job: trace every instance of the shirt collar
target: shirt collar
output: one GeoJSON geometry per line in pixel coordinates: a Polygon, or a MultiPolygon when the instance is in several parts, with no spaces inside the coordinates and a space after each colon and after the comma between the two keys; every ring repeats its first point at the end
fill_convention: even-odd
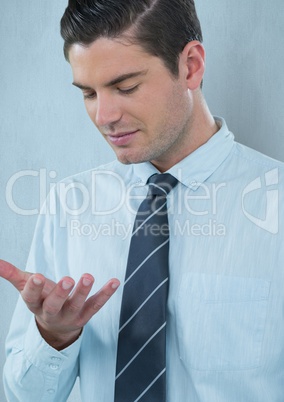
{"type": "MultiPolygon", "coordinates": [[[[200,185],[202,183],[210,177],[228,156],[234,144],[234,135],[229,131],[224,119],[220,117],[214,117],[216,122],[220,128],[218,132],[211,137],[205,144],[201,146],[181,161],[168,170],[167,173],[170,173],[186,186],[194,190],[196,190],[200,185]]],[[[150,176],[156,173],[161,173],[149,162],[133,165],[133,170],[136,182],[139,182],[141,185],[145,185],[150,176]]]]}

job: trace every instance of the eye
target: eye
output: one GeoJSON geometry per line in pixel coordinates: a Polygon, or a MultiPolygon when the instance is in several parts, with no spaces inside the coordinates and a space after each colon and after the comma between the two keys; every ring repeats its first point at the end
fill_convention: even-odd
{"type": "Polygon", "coordinates": [[[117,88],[118,92],[124,95],[128,95],[134,93],[139,87],[139,85],[135,85],[135,86],[128,88],[117,88]]]}
{"type": "Polygon", "coordinates": [[[86,92],[83,92],[83,94],[84,100],[95,99],[96,97],[96,92],[88,92],[90,93],[86,92]]]}

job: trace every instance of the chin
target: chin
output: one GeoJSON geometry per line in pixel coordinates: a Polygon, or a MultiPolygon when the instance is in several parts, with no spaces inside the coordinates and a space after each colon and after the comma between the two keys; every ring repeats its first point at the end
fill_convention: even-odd
{"type": "Polygon", "coordinates": [[[136,164],[146,162],[150,160],[152,158],[147,158],[144,154],[144,158],[142,155],[126,154],[123,154],[118,152],[116,155],[117,159],[123,164],[129,165],[130,164],[136,164]]]}

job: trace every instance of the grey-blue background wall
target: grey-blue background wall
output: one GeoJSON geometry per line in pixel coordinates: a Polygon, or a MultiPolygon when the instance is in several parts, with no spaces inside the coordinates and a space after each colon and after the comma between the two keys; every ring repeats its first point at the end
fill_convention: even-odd
{"type": "MultiPolygon", "coordinates": [[[[0,154],[0,257],[24,269],[37,215],[24,216],[12,210],[7,202],[5,193],[9,180],[21,171],[29,170],[30,176],[19,178],[13,188],[13,199],[18,207],[31,210],[40,208],[40,192],[48,191],[50,184],[64,177],[111,160],[115,157],[88,119],[79,92],[71,86],[72,78],[69,65],[63,60],[62,43],[59,33],[59,22],[67,1],[19,0],[7,1],[1,0],[0,27],[0,154]]],[[[213,113],[224,117],[237,140],[284,162],[284,0],[195,0],[203,28],[207,58],[207,68],[204,84],[204,92],[213,113]]],[[[18,293],[8,284],[0,279],[0,313],[1,317],[0,340],[0,372],[4,363],[4,342],[18,293]]],[[[69,402],[80,402],[76,388],[69,402]]],[[[6,401],[1,383],[0,388],[0,401],[6,401]]]]}

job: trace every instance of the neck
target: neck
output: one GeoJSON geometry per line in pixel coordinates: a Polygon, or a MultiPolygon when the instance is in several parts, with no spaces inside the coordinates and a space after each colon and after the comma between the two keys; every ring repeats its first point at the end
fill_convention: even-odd
{"type": "Polygon", "coordinates": [[[201,93],[196,93],[192,100],[193,107],[188,128],[180,143],[176,144],[176,149],[173,147],[168,155],[164,155],[163,159],[158,161],[150,161],[160,172],[164,172],[168,170],[207,142],[213,135],[219,131],[219,128],[214,119],[203,96],[201,93]]]}

